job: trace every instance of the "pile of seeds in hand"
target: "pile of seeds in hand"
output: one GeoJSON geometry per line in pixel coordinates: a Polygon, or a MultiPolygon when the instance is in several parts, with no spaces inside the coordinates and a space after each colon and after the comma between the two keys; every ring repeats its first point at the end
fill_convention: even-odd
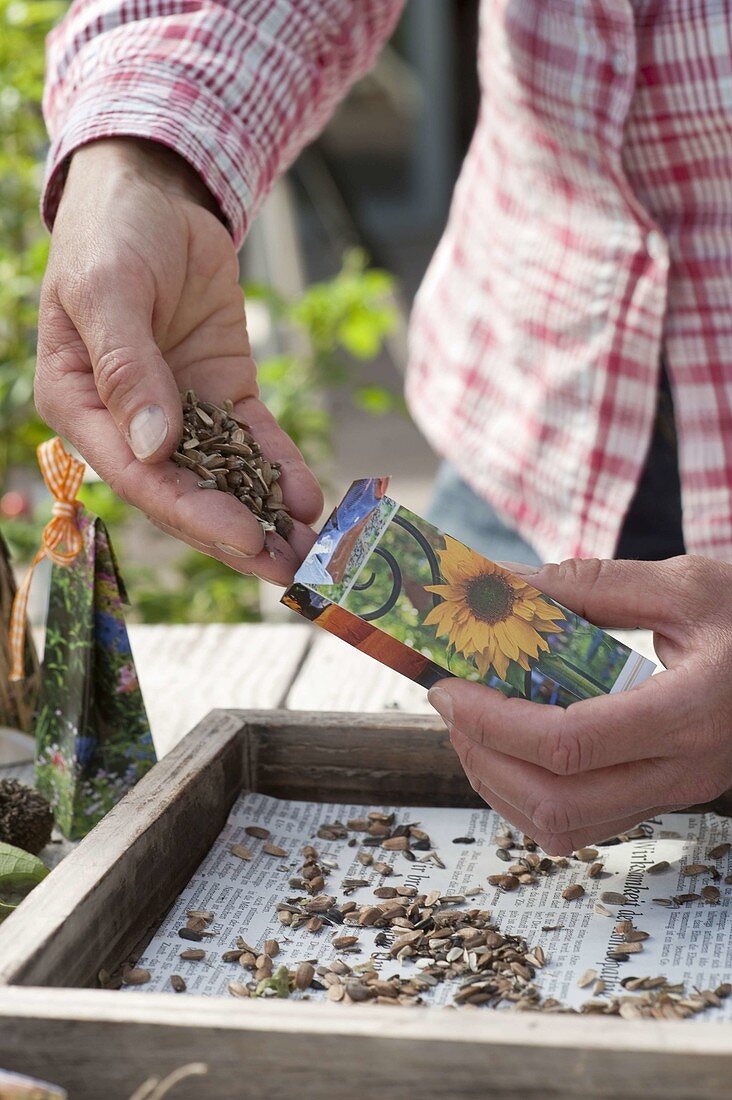
{"type": "MultiPolygon", "coordinates": [[[[383,885],[375,885],[367,878],[343,878],[341,885],[344,901],[327,891],[327,879],[339,864],[309,843],[302,848],[302,864],[288,882],[291,894],[275,905],[284,935],[303,927],[311,934],[327,935],[338,956],[325,961],[316,953],[290,967],[273,963],[281,951],[279,940],[270,937],[260,949],[241,936],[219,956],[221,964],[239,967],[239,975],[228,980],[229,994],[241,998],[325,994],[329,1000],[346,1004],[419,1005],[437,985],[450,984],[453,1007],[504,1006],[516,1010],[615,1016],[626,1018],[684,1019],[718,1006],[732,991],[728,982],[712,989],[686,991],[682,983],[671,983],[665,976],[629,975],[619,982],[624,992],[609,996],[597,970],[588,970],[576,983],[592,997],[575,1010],[542,993],[535,979],[548,960],[542,945],[531,946],[524,937],[502,932],[486,908],[471,905],[470,899],[486,892],[480,885],[454,896],[398,883],[399,872],[374,849],[414,862],[429,862],[445,868],[428,834],[415,823],[396,824],[394,814],[375,810],[360,818],[321,825],[316,838],[358,848],[357,863],[380,874],[383,885]],[[349,896],[370,886],[372,899],[359,903],[349,896]],[[361,938],[368,929],[377,933],[365,947],[361,938]],[[392,962],[402,973],[384,973],[392,962]]],[[[509,864],[504,875],[490,875],[487,883],[503,892],[525,887],[572,865],[570,858],[542,856],[530,837],[516,838],[508,827],[502,827],[495,839],[497,856],[509,864]]],[[[616,922],[608,957],[625,964],[641,952],[650,935],[625,918],[616,922]]],[[[259,852],[283,860],[290,853],[271,842],[268,829],[253,824],[245,829],[247,844],[232,844],[230,853],[246,861],[254,859],[253,842],[262,842],[259,852]]],[[[201,942],[212,935],[213,911],[188,910],[185,926],[177,931],[181,939],[201,942]]],[[[607,877],[598,849],[585,847],[574,853],[574,861],[585,866],[588,879],[607,877]]],[[[132,961],[105,984],[144,984],[151,976],[132,961]]],[[[610,908],[630,903],[625,894],[610,890],[601,892],[593,910],[599,915],[613,917],[610,908]]],[[[203,946],[183,948],[181,960],[212,962],[203,946]]],[[[576,881],[561,892],[566,901],[580,900],[586,891],[576,881]]],[[[687,876],[714,872],[712,865],[688,864],[682,871],[687,876]]],[[[710,850],[708,859],[722,859],[731,849],[726,843],[710,850]]],[[[185,979],[174,973],[169,981],[175,992],[185,992],[185,979]]],[[[623,842],[645,836],[639,828],[610,841],[623,842]]],[[[652,875],[669,869],[665,861],[648,869],[652,875]]],[[[456,837],[453,844],[473,844],[473,837],[456,837]]],[[[542,932],[557,932],[563,924],[542,926],[542,932]]],[[[700,893],[697,900],[715,903],[700,893]]]]}
{"type": "Polygon", "coordinates": [[[265,531],[274,531],[287,539],[294,527],[279,484],[280,464],[265,459],[247,424],[235,415],[232,401],[226,400],[222,408],[197,398],[193,390],[188,390],[182,398],[184,428],[180,443],[172,459],[179,465],[193,471],[199,476],[198,486],[203,489],[212,489],[231,494],[248,507],[265,531]]]}

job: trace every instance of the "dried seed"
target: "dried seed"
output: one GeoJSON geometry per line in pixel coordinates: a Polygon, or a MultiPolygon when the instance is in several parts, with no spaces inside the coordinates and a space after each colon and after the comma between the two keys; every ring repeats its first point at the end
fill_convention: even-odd
{"type": "Polygon", "coordinates": [[[577,883],[575,883],[565,888],[562,892],[562,896],[565,900],[570,901],[581,898],[585,893],[584,887],[577,883]]]}
{"type": "Polygon", "coordinates": [[[353,947],[358,944],[358,937],[354,935],[341,935],[336,937],[331,941],[337,950],[344,950],[353,947]]]}
{"type": "Polygon", "coordinates": [[[595,862],[589,865],[587,873],[589,878],[595,878],[599,877],[602,873],[605,865],[601,862],[595,862]]]}
{"type": "Polygon", "coordinates": [[[409,845],[408,838],[405,836],[397,836],[384,839],[381,845],[384,849],[391,851],[405,851],[409,845]]]}
{"type": "Polygon", "coordinates": [[[248,861],[253,858],[252,852],[245,846],[241,844],[233,844],[230,849],[231,854],[243,860],[248,861]]]}
{"type": "Polygon", "coordinates": [[[124,985],[140,985],[145,984],[150,981],[151,975],[149,971],[143,968],[134,967],[128,969],[123,973],[122,980],[124,985]]]}
{"type": "Polygon", "coordinates": [[[177,934],[180,938],[196,942],[201,942],[204,938],[201,932],[195,931],[185,927],[179,929],[177,934]]]}
{"type": "Polygon", "coordinates": [[[598,979],[598,972],[594,969],[587,969],[577,982],[578,988],[584,988],[590,985],[598,979]]]}
{"type": "Polygon", "coordinates": [[[269,838],[270,834],[269,830],[260,826],[252,825],[245,827],[244,831],[248,835],[255,838],[265,840],[269,838]]]}
{"type": "Polygon", "coordinates": [[[611,917],[613,916],[612,912],[605,907],[602,903],[598,902],[593,904],[593,909],[594,913],[600,916],[607,917],[611,917]]]}
{"type": "Polygon", "coordinates": [[[729,842],[722,842],[708,851],[707,857],[714,860],[721,859],[729,853],[732,848],[732,844],[729,842]]]}
{"type": "Polygon", "coordinates": [[[476,837],[468,836],[454,838],[452,841],[453,844],[471,844],[475,843],[476,837]]]}
{"type": "Polygon", "coordinates": [[[670,865],[668,861],[662,860],[648,868],[646,873],[653,875],[662,873],[669,869],[670,865]]]}
{"type": "Polygon", "coordinates": [[[309,987],[315,975],[315,970],[311,963],[304,962],[299,964],[295,972],[294,985],[298,990],[303,991],[309,987]]]}
{"type": "Polygon", "coordinates": [[[719,904],[720,898],[720,891],[715,885],[705,885],[701,891],[701,898],[708,904],[716,905],[719,904]]]}
{"type": "Polygon", "coordinates": [[[262,845],[262,851],[269,855],[279,858],[283,858],[287,857],[288,853],[286,850],[268,841],[262,845]]]}
{"type": "Polygon", "coordinates": [[[598,855],[598,849],[587,847],[578,849],[574,854],[575,858],[583,862],[591,862],[595,861],[598,855]]]}
{"type": "Polygon", "coordinates": [[[172,987],[176,993],[181,993],[186,991],[186,983],[182,976],[173,973],[170,978],[170,982],[172,987]]]}
{"type": "Polygon", "coordinates": [[[711,869],[705,864],[687,864],[682,870],[682,876],[695,876],[709,871],[711,869]]]}
{"type": "Polygon", "coordinates": [[[224,963],[239,962],[242,956],[245,952],[240,949],[231,949],[222,953],[221,959],[224,963]]]}
{"type": "Polygon", "coordinates": [[[605,891],[600,896],[600,901],[608,905],[625,905],[630,903],[630,900],[622,893],[611,891],[605,891]]]}
{"type": "Polygon", "coordinates": [[[186,960],[197,961],[204,959],[206,955],[205,949],[185,949],[180,952],[179,957],[186,960]]]}
{"type": "Polygon", "coordinates": [[[212,911],[206,910],[197,910],[192,909],[185,911],[188,918],[197,918],[203,921],[207,924],[214,920],[215,915],[212,911]]]}
{"type": "Polygon", "coordinates": [[[247,998],[251,996],[251,994],[247,986],[242,982],[234,980],[229,982],[227,987],[230,994],[236,997],[243,998],[247,998]]]}
{"type": "Polygon", "coordinates": [[[264,948],[264,954],[271,958],[275,957],[279,954],[280,948],[278,941],[275,939],[269,939],[265,941],[264,948]]]}
{"type": "Polygon", "coordinates": [[[397,892],[396,888],[390,887],[379,887],[374,890],[374,896],[384,899],[393,898],[397,896],[397,892]]]}

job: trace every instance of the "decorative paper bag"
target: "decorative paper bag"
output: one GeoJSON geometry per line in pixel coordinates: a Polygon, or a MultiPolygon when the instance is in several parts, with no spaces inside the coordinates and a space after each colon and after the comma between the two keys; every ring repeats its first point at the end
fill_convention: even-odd
{"type": "Polygon", "coordinates": [[[69,839],[83,837],[157,760],[143,700],[141,695],[122,610],[127,598],[103,521],[79,509],[75,520],[82,536],[82,547],[73,563],[66,566],[54,565],[52,572],[40,698],[36,731],[36,785],[51,801],[58,826],[69,839]]]}

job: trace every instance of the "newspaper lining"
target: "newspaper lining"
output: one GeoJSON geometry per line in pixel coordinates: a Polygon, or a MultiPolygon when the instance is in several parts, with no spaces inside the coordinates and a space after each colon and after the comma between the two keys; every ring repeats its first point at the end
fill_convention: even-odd
{"type": "MultiPolygon", "coordinates": [[[[681,873],[686,864],[708,862],[708,849],[732,838],[729,820],[710,814],[668,814],[648,822],[649,837],[600,849],[607,874],[599,879],[589,879],[586,866],[572,859],[571,866],[509,894],[487,885],[487,875],[506,872],[506,864],[497,859],[494,838],[503,820],[490,809],[377,807],[396,814],[397,823],[420,823],[446,866],[443,871],[431,859],[409,863],[402,853],[371,849],[376,858],[393,864],[396,873],[386,879],[356,860],[364,834],[350,833],[359,843],[314,839],[321,824],[363,816],[368,810],[358,805],[283,801],[252,792],[239,796],[220,835],[163,922],[138,963],[153,975],[143,990],[167,991],[172,973],[183,975],[190,993],[226,996],[228,982],[252,977],[235,964],[222,963],[221,956],[240,936],[260,950],[266,939],[277,938],[281,948],[274,964],[293,967],[305,959],[327,962],[339,955],[330,942],[333,935],[357,931],[363,953],[345,958],[353,967],[373,956],[382,976],[414,974],[414,962],[398,962],[373,945],[378,930],[340,926],[314,934],[281,926],[276,916],[276,904],[295,894],[287,880],[298,872],[303,844],[313,841],[320,855],[338,862],[326,881],[325,891],[344,901],[343,878],[368,879],[370,884],[355,891],[350,898],[362,904],[371,900],[373,887],[384,884],[416,886],[420,893],[436,889],[451,896],[478,886],[485,890],[460,906],[488,908],[501,932],[521,935],[545,949],[548,964],[535,978],[543,999],[552,996],[574,1009],[590,998],[589,990],[577,988],[577,979],[588,969],[595,969],[604,981],[607,997],[622,993],[622,977],[665,975],[670,982],[685,982],[688,988],[710,989],[732,977],[732,889],[721,884],[721,904],[687,903],[675,910],[654,905],[652,899],[696,890],[710,878],[693,879],[681,873]],[[179,952],[194,945],[178,937],[178,930],[185,925],[187,909],[208,909],[216,915],[202,944],[207,954],[204,962],[181,960],[179,952]],[[650,934],[642,953],[623,963],[609,957],[608,951],[621,945],[613,930],[618,920],[628,918],[650,934]],[[244,834],[246,825],[262,825],[271,831],[271,841],[289,851],[286,860],[264,854],[261,842],[244,834]],[[610,907],[613,920],[594,913],[593,904],[607,890],[624,893],[630,904],[610,907]],[[560,892],[573,881],[581,883],[587,894],[578,901],[564,902],[560,892]],[[250,862],[231,855],[231,845],[243,842],[254,854],[250,862]],[[664,859],[672,865],[666,872],[649,876],[646,869],[664,859]],[[454,844],[454,837],[476,837],[473,844],[454,844]],[[557,931],[543,932],[542,925],[561,926],[557,931]]],[[[450,1002],[460,983],[444,982],[424,999],[436,1007],[450,1002]]],[[[704,1020],[732,1018],[732,998],[720,1010],[704,1013],[704,1020]]],[[[714,862],[723,876],[732,872],[731,856],[714,862]]],[[[325,994],[309,990],[308,997],[319,1000],[325,994]]]]}

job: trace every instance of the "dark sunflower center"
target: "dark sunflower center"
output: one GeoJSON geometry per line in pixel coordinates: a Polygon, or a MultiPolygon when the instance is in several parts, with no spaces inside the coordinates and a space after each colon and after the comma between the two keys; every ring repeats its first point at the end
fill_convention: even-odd
{"type": "Polygon", "coordinates": [[[488,623],[495,623],[505,620],[509,615],[512,609],[514,600],[514,591],[506,579],[499,574],[483,574],[469,582],[466,591],[466,602],[472,613],[478,618],[488,623]]]}

